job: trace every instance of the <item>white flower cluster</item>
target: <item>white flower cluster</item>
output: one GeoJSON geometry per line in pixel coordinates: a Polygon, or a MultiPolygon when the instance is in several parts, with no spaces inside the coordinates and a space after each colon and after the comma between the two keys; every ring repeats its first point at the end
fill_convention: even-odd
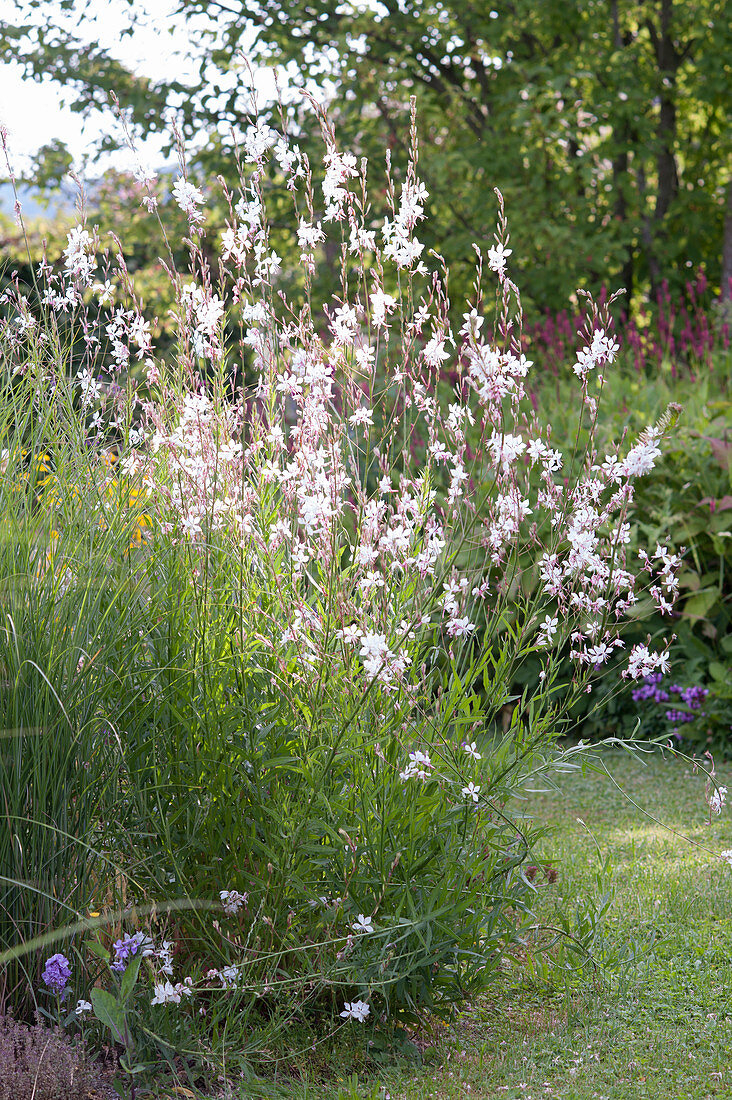
{"type": "Polygon", "coordinates": [[[154,984],[154,995],[151,1001],[151,1005],[159,1005],[172,1003],[176,1004],[180,1004],[183,999],[192,995],[193,980],[188,976],[183,982],[179,982],[174,985],[168,980],[154,984]]]}
{"type": "MultiPolygon", "coordinates": [[[[564,471],[562,455],[527,410],[527,379],[532,366],[515,339],[496,344],[478,307],[468,305],[458,335],[451,328],[449,298],[436,274],[421,300],[417,292],[423,247],[414,237],[429,195],[411,163],[380,238],[366,223],[369,206],[352,182],[359,179],[357,160],[328,137],[321,209],[317,210],[305,156],[267,123],[257,121],[244,136],[247,166],[230,223],[221,237],[221,256],[230,269],[249,364],[259,375],[256,396],[235,395],[222,410],[195,386],[172,407],[151,401],[129,437],[137,451],[127,459],[167,515],[160,532],[202,543],[213,533],[229,531],[253,570],[288,578],[281,592],[286,625],[271,642],[299,676],[311,676],[330,661],[377,691],[405,698],[419,693],[422,647],[428,636],[454,654],[503,605],[524,551],[533,551],[538,601],[522,627],[533,648],[551,652],[566,643],[583,676],[620,655],[619,622],[637,601],[637,577],[627,560],[635,479],[652,470],[660,454],[661,427],[649,427],[624,455],[618,446],[599,458],[590,440],[586,464],[564,471]],[[281,260],[270,247],[264,172],[306,181],[305,202],[297,202],[297,246],[307,269],[330,221],[340,221],[343,246],[364,260],[364,277],[356,294],[347,283],[319,320],[286,300],[280,310],[272,285],[281,260]],[[339,621],[333,623],[314,596],[319,572],[337,561],[339,621]],[[448,532],[462,526],[477,552],[469,569],[447,566],[448,532]],[[455,370],[449,399],[438,382],[451,361],[455,370]],[[399,268],[399,292],[384,269],[388,258],[399,268]],[[377,360],[387,382],[381,396],[375,391],[377,360]],[[410,433],[399,436],[396,422],[404,410],[410,433]],[[397,474],[392,461],[401,449],[403,461],[397,474]]],[[[204,263],[178,291],[182,346],[193,378],[200,358],[223,363],[227,300],[213,289],[204,263]]],[[[150,326],[137,308],[113,307],[104,321],[115,372],[151,352],[150,326]]],[[[77,309],[79,288],[63,281],[92,279],[94,236],[79,226],[69,235],[64,276],[47,276],[58,309],[77,309]]],[[[597,313],[574,365],[586,399],[590,373],[613,362],[618,348],[597,313]]],[[[657,607],[669,614],[677,588],[678,558],[661,547],[641,561],[657,607]]],[[[628,656],[624,675],[635,678],[668,666],[667,652],[636,644],[628,656]]],[[[75,379],[83,405],[104,401],[104,423],[116,423],[106,404],[111,388],[84,366],[75,379]]],[[[172,191],[193,226],[202,222],[203,191],[182,177],[172,191]]],[[[505,285],[509,240],[503,224],[487,254],[487,265],[505,285]]],[[[94,285],[100,301],[112,301],[127,286],[121,266],[118,279],[94,285]]],[[[413,755],[400,773],[403,780],[429,776],[432,762],[413,755]]],[[[161,377],[146,359],[148,380],[161,377]]]]}
{"type": "Polygon", "coordinates": [[[194,355],[201,358],[205,357],[217,360],[221,354],[220,332],[225,308],[223,301],[208,288],[198,287],[192,281],[181,288],[181,303],[190,327],[192,348],[194,355]]]}
{"type": "Polygon", "coordinates": [[[66,274],[84,287],[91,285],[96,265],[94,254],[94,243],[91,234],[81,226],[74,226],[67,234],[67,245],[64,251],[64,269],[66,274]]]}
{"type": "Polygon", "coordinates": [[[384,634],[366,632],[361,635],[361,647],[359,652],[363,660],[364,671],[368,679],[378,679],[383,685],[391,685],[395,678],[400,678],[411,663],[411,659],[404,646],[397,654],[389,648],[384,634]]]}
{"type": "Polygon", "coordinates": [[[203,192],[189,181],[184,178],[179,178],[173,186],[173,196],[178,206],[187,216],[190,226],[198,226],[203,220],[203,214],[199,207],[205,202],[203,192]]]}
{"type": "Polygon", "coordinates": [[[325,205],[324,221],[341,220],[345,217],[345,205],[349,193],[346,185],[348,180],[357,176],[356,157],[352,154],[344,154],[339,152],[334,145],[330,145],[324,158],[325,174],[322,186],[325,205]]]}
{"type": "Polygon", "coordinates": [[[220,891],[220,898],[225,913],[231,916],[236,915],[246,904],[248,897],[247,893],[242,894],[236,890],[224,890],[220,891]]]}
{"type": "Polygon", "coordinates": [[[434,766],[428,753],[424,753],[418,750],[409,754],[409,761],[407,765],[400,773],[400,779],[405,782],[413,778],[418,778],[423,780],[428,779],[434,766]]]}
{"type": "Polygon", "coordinates": [[[606,335],[605,330],[600,328],[594,331],[591,344],[583,347],[577,354],[577,359],[573,367],[574,373],[584,381],[588,374],[597,367],[613,363],[619,348],[618,343],[606,335]]]}
{"type": "Polygon", "coordinates": [[[343,1011],[341,1011],[340,1016],[345,1019],[348,1019],[363,1023],[370,1014],[370,1007],[368,1003],[360,1000],[350,1002],[345,1002],[343,1011]]]}
{"type": "Polygon", "coordinates": [[[424,204],[429,195],[423,183],[412,175],[409,175],[401,191],[399,208],[392,220],[385,219],[382,230],[384,243],[383,256],[393,260],[399,269],[411,269],[420,258],[425,246],[413,236],[413,230],[417,223],[424,219],[424,204]]]}
{"type": "Polygon", "coordinates": [[[716,815],[720,815],[725,804],[728,791],[726,786],[719,786],[714,788],[709,797],[709,803],[710,811],[716,815]]]}

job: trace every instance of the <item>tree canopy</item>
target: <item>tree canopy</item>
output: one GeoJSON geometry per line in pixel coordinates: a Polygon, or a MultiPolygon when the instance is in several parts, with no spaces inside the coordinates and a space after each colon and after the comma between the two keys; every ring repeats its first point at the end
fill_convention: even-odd
{"type": "MultiPolygon", "coordinates": [[[[369,5],[329,0],[180,0],[177,10],[191,20],[205,19],[198,81],[188,84],[136,78],[98,46],[83,51],[71,31],[61,31],[38,0],[17,0],[18,22],[0,32],[0,53],[21,61],[31,75],[50,75],[70,86],[78,110],[102,104],[113,91],[143,132],[163,129],[168,106],[174,105],[185,135],[210,135],[201,157],[208,171],[226,174],[230,151],[229,128],[240,131],[248,122],[246,65],[266,63],[281,67],[290,86],[323,87],[343,143],[378,162],[387,147],[397,167],[406,155],[408,96],[417,96],[421,147],[420,170],[431,196],[428,246],[440,252],[466,286],[473,266],[472,243],[491,244],[496,212],[495,186],[505,194],[518,279],[535,309],[561,309],[575,287],[624,286],[629,296],[686,281],[690,269],[704,265],[711,282],[720,285],[725,247],[725,210],[731,200],[729,115],[732,33],[722,0],[496,0],[496,8],[480,0],[383,0],[369,5]]],[[[311,132],[305,100],[295,112],[301,140],[311,132]]],[[[52,6],[74,8],[71,0],[52,6]]]]}

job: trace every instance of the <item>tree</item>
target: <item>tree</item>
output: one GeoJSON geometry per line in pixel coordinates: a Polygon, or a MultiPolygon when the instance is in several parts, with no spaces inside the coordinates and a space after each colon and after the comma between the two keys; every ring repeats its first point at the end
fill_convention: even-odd
{"type": "MultiPolygon", "coordinates": [[[[629,296],[659,287],[664,279],[683,286],[689,268],[705,264],[711,281],[720,281],[731,146],[727,117],[732,36],[723,0],[509,0],[493,9],[482,0],[382,0],[374,6],[323,0],[177,0],[183,15],[211,20],[211,33],[196,87],[139,81],[97,48],[81,56],[71,34],[34,34],[27,22],[5,31],[6,44],[33,74],[48,73],[73,86],[78,107],[85,110],[114,89],[144,130],[161,128],[164,104],[178,102],[185,133],[193,134],[205,127],[214,135],[203,157],[208,169],[219,172],[229,151],[221,123],[241,129],[248,112],[241,82],[243,55],[286,67],[293,83],[328,84],[342,140],[365,154],[390,149],[397,167],[404,158],[408,96],[417,96],[422,147],[421,170],[432,196],[429,246],[441,252],[452,267],[458,291],[467,286],[473,266],[472,242],[489,244],[495,219],[494,186],[505,193],[519,280],[534,307],[560,309],[576,286],[623,285],[629,296]]],[[[30,11],[38,0],[17,0],[19,10],[30,11]]],[[[299,111],[301,136],[313,128],[299,111]]]]}

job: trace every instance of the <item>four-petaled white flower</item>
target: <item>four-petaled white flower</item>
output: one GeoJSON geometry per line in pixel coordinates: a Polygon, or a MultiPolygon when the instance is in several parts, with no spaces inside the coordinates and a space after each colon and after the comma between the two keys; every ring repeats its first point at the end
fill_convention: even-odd
{"type": "Polygon", "coordinates": [[[349,418],[349,423],[354,426],[360,425],[369,426],[373,426],[373,416],[371,410],[364,406],[359,406],[349,418]]]}
{"type": "Polygon", "coordinates": [[[374,932],[374,928],[371,917],[362,914],[358,914],[357,918],[351,926],[352,930],[358,933],[374,932]]]}
{"type": "Polygon", "coordinates": [[[469,743],[465,742],[463,745],[464,751],[475,759],[480,761],[481,757],[481,753],[477,751],[477,747],[476,742],[469,743]]]}
{"type": "Polygon", "coordinates": [[[359,1022],[364,1022],[370,1012],[370,1007],[367,1002],[359,1000],[352,1002],[345,1002],[344,1009],[340,1014],[342,1018],[355,1020],[359,1022]]]}
{"type": "Polygon", "coordinates": [[[467,799],[472,799],[473,803],[477,803],[479,799],[479,793],[481,789],[480,785],[476,785],[471,782],[467,786],[463,787],[461,793],[467,799]]]}
{"type": "Polygon", "coordinates": [[[83,999],[79,999],[75,1008],[75,1013],[78,1017],[85,1013],[91,1011],[93,1007],[91,1003],[83,999]]]}
{"type": "Polygon", "coordinates": [[[720,858],[727,863],[732,867],[732,849],[727,850],[723,850],[720,854],[720,858]]]}
{"type": "Polygon", "coordinates": [[[505,248],[501,242],[488,249],[487,255],[488,265],[491,270],[502,275],[505,271],[507,257],[512,254],[512,249],[505,248]]]}

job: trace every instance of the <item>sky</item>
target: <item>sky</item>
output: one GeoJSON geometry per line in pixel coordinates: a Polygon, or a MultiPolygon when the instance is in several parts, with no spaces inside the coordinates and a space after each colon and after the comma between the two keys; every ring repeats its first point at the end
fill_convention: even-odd
{"type": "MultiPolygon", "coordinates": [[[[196,70],[196,58],[200,43],[196,23],[187,23],[172,15],[174,0],[135,0],[135,11],[141,16],[132,36],[121,33],[130,26],[129,5],[123,0],[88,0],[89,18],[77,26],[70,22],[79,38],[98,42],[135,72],[155,78],[193,76],[196,70]]],[[[13,168],[18,175],[28,166],[30,157],[43,145],[57,138],[65,142],[74,157],[76,170],[81,170],[95,140],[102,134],[117,133],[116,124],[111,112],[94,111],[88,120],[62,105],[69,91],[53,81],[24,79],[19,64],[0,65],[0,120],[8,130],[13,168]]],[[[145,163],[160,164],[162,140],[149,139],[141,149],[145,163]]],[[[0,0],[0,22],[14,23],[19,18],[12,0],[0,0]]],[[[65,18],[56,0],[43,0],[44,19],[56,9],[59,21],[65,18]]],[[[132,155],[125,150],[112,159],[119,168],[131,165],[132,155]]],[[[265,94],[271,80],[266,73],[259,73],[265,94]]],[[[5,166],[0,164],[0,177],[6,175],[5,166]]]]}

